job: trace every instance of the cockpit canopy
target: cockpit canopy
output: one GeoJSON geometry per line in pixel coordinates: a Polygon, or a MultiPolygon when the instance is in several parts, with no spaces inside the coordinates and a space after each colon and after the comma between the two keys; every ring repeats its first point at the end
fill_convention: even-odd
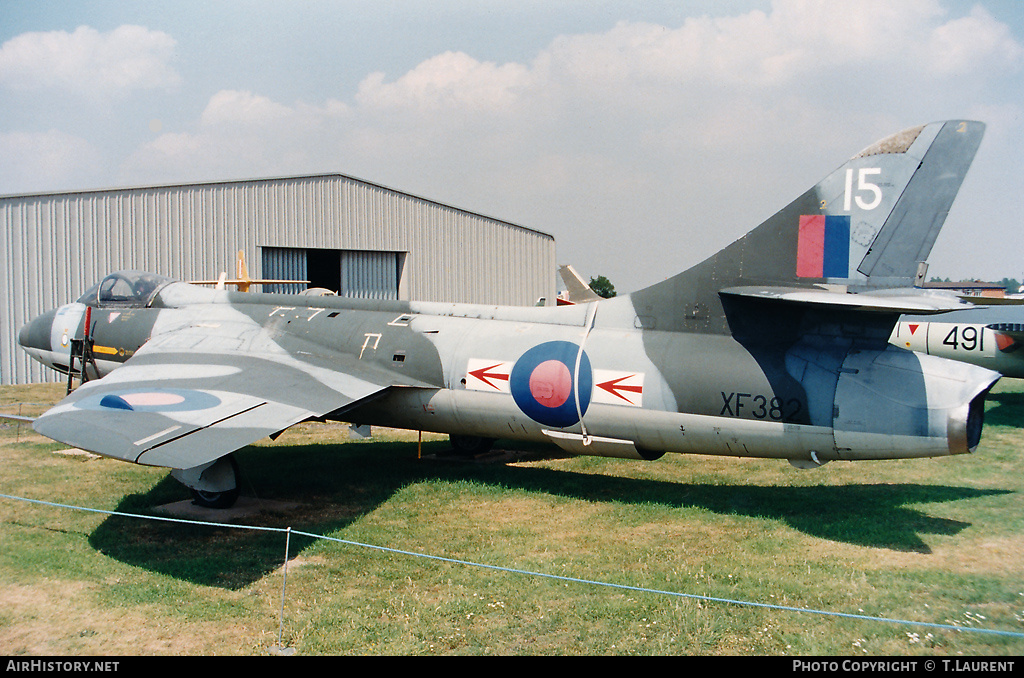
{"type": "Polygon", "coordinates": [[[101,307],[142,308],[149,306],[158,290],[175,279],[142,271],[125,270],[112,273],[84,293],[77,301],[84,304],[101,307]]]}

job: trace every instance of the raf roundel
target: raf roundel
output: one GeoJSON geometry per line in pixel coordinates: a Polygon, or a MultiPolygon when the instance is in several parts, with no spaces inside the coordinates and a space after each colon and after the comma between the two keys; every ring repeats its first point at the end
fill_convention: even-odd
{"type": "Polygon", "coordinates": [[[210,409],[219,405],[222,401],[216,396],[207,392],[188,389],[158,388],[154,389],[127,389],[123,391],[104,394],[92,395],[79,401],[75,405],[78,409],[103,410],[115,409],[139,412],[177,412],[210,409]]]}
{"type": "Polygon", "coordinates": [[[561,341],[552,341],[535,346],[516,361],[509,378],[512,396],[518,407],[533,420],[545,425],[562,428],[571,426],[578,422],[589,406],[592,388],[592,372],[589,359],[577,344],[561,341]],[[578,385],[575,379],[577,358],[579,362],[578,385]],[[577,385],[579,394],[579,402],[577,408],[577,385]]]}

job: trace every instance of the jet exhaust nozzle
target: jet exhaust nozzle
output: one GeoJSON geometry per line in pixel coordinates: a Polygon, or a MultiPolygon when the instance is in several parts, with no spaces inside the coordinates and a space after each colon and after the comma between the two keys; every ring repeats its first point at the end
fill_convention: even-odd
{"type": "Polygon", "coordinates": [[[979,444],[983,426],[985,397],[1001,374],[972,365],[894,348],[878,351],[851,351],[844,362],[836,390],[833,426],[837,449],[841,458],[866,459],[921,457],[972,453],[979,444]]]}

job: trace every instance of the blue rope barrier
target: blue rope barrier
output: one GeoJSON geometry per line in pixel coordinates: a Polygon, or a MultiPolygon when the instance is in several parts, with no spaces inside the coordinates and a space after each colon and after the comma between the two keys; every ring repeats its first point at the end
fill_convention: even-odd
{"type": "Polygon", "coordinates": [[[431,560],[463,566],[480,568],[514,574],[564,581],[573,583],[716,603],[778,611],[792,612],[865,621],[898,624],[944,630],[977,633],[1016,638],[1024,638],[1024,633],[917,621],[781,605],[648,588],[565,576],[462,560],[381,546],[285,528],[231,524],[105,510],[31,499],[0,493],[2,498],[67,509],[131,518],[214,527],[285,533],[289,536],[296,535],[394,554],[431,560]]]}

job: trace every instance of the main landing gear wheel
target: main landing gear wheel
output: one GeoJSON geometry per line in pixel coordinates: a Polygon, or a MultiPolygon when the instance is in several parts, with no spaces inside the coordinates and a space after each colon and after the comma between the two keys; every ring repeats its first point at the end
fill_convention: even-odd
{"type": "Polygon", "coordinates": [[[472,456],[488,452],[493,446],[497,439],[472,436],[456,435],[449,435],[450,444],[456,454],[463,456],[472,456]]]}
{"type": "Polygon", "coordinates": [[[189,488],[195,505],[206,508],[223,509],[232,507],[236,502],[240,493],[238,481],[239,473],[238,464],[230,454],[211,463],[199,467],[172,471],[172,476],[189,488]]]}
{"type": "Polygon", "coordinates": [[[236,502],[239,496],[239,489],[237,486],[231,490],[217,492],[211,491],[207,491],[190,488],[190,491],[193,498],[193,504],[204,508],[221,509],[231,508],[236,502]]]}

